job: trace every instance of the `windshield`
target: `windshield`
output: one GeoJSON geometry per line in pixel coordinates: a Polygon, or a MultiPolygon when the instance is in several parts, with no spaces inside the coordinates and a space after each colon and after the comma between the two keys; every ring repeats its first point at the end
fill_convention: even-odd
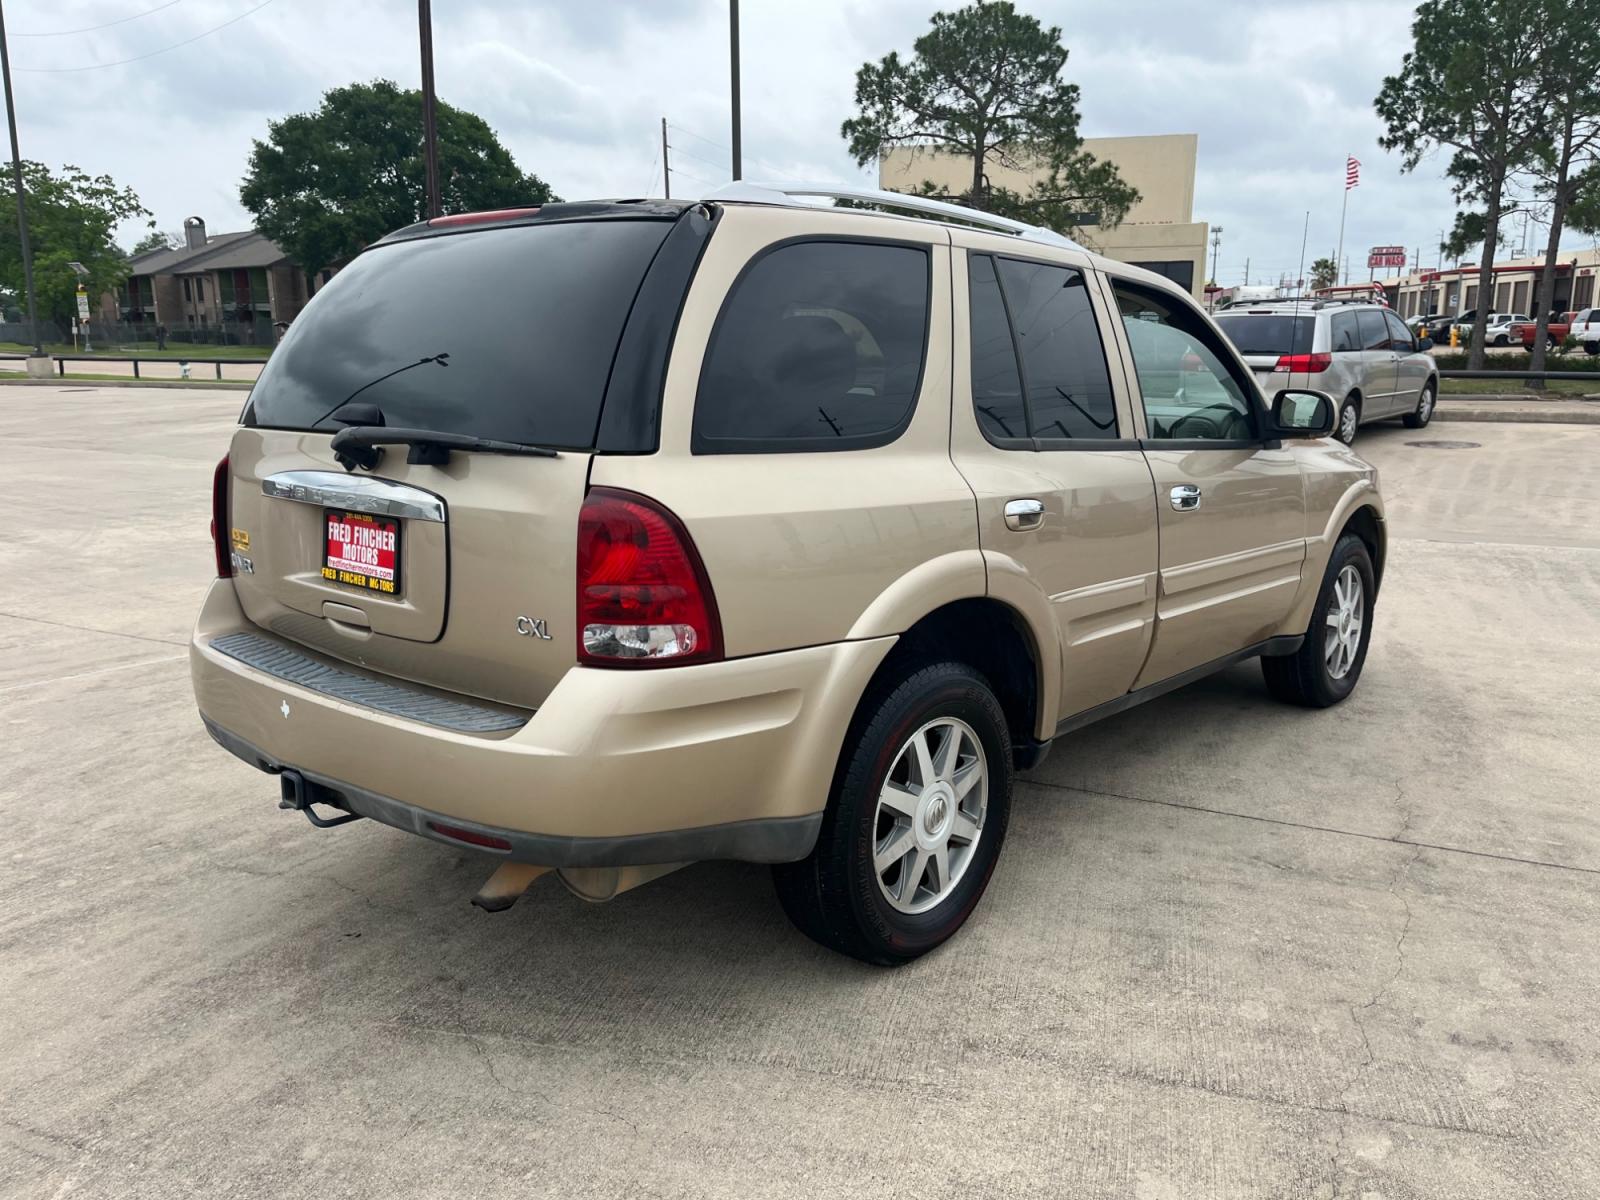
{"type": "Polygon", "coordinates": [[[343,426],[328,415],[352,396],[381,410],[385,424],[572,449],[592,449],[611,365],[636,291],[672,223],[661,220],[616,220],[513,226],[403,241],[365,251],[319,291],[269,360],[252,393],[245,423],[266,427],[337,430],[343,426]]]}
{"type": "Polygon", "coordinates": [[[1218,316],[1217,324],[1243,355],[1264,355],[1305,354],[1311,351],[1315,321],[1315,316],[1233,314],[1218,316]]]}

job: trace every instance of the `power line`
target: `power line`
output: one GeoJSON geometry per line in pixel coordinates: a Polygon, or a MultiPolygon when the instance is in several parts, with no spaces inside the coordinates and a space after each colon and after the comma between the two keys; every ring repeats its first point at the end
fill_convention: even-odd
{"type": "Polygon", "coordinates": [[[24,38],[45,38],[65,36],[93,32],[126,23],[165,10],[183,1],[181,0],[167,0],[167,2],[147,10],[100,24],[75,29],[41,33],[13,33],[11,37],[24,38]]]}
{"type": "Polygon", "coordinates": [[[151,52],[121,60],[70,67],[46,68],[15,67],[16,72],[37,73],[73,73],[125,65],[155,57],[183,47],[207,37],[243,20],[271,4],[275,0],[262,0],[258,4],[233,18],[184,40],[151,52]]]}

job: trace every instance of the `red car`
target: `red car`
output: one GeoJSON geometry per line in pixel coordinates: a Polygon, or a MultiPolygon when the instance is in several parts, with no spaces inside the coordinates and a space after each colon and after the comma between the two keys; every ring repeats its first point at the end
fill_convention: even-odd
{"type": "MultiPolygon", "coordinates": [[[[1559,314],[1559,320],[1552,319],[1547,326],[1547,343],[1554,348],[1560,347],[1569,334],[1573,318],[1576,314],[1576,310],[1570,310],[1559,314]]],[[[1509,340],[1514,343],[1520,341],[1525,348],[1531,351],[1537,328],[1536,322],[1514,323],[1509,330],[1509,340]]]]}

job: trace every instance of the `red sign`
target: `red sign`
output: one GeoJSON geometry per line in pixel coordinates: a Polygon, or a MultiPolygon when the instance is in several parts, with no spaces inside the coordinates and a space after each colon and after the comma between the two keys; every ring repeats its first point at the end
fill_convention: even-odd
{"type": "Polygon", "coordinates": [[[1376,246],[1369,251],[1368,268],[1387,267],[1405,267],[1408,261],[1407,250],[1402,246],[1376,246]]]}
{"type": "Polygon", "coordinates": [[[398,520],[359,513],[327,510],[325,557],[321,573],[325,579],[389,595],[397,594],[400,581],[400,533],[398,520]]]}

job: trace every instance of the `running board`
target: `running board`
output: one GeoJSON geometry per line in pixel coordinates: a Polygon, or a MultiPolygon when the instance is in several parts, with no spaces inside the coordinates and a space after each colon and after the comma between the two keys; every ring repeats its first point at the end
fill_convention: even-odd
{"type": "Polygon", "coordinates": [[[1198,681],[1239,662],[1254,658],[1288,655],[1298,651],[1304,641],[1304,635],[1285,635],[1269,639],[1132,692],[1079,713],[1060,722],[1054,735],[1058,737],[1124,711],[1198,681]]]}

